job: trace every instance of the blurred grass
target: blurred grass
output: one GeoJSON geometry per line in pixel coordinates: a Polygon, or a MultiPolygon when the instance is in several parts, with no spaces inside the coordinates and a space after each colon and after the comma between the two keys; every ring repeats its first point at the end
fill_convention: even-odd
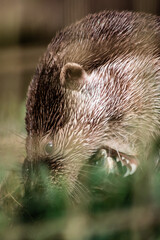
{"type": "MultiPolygon", "coordinates": [[[[139,168],[135,174],[126,178],[112,174],[107,175],[102,166],[90,168],[88,172],[82,181],[89,191],[89,197],[84,198],[78,203],[74,203],[66,196],[65,191],[59,191],[50,181],[48,177],[48,172],[44,169],[39,173],[38,180],[41,184],[32,184],[29,188],[25,188],[22,182],[21,169],[21,165],[16,155],[10,150],[7,156],[8,162],[12,162],[10,168],[3,162],[0,172],[0,185],[1,189],[0,194],[0,239],[31,240],[29,239],[39,240],[44,239],[89,240],[119,239],[126,240],[132,239],[136,240],[141,239],[152,239],[156,240],[160,239],[160,174],[158,169],[155,171],[149,161],[144,164],[143,169],[139,168]]],[[[153,150],[151,153],[150,160],[154,159],[157,155],[159,150],[159,140],[153,146],[153,150]]],[[[18,150],[21,145],[14,140],[11,144],[18,150]]],[[[0,156],[5,158],[5,152],[0,156]]],[[[84,169],[87,171],[87,167],[84,169]]]]}

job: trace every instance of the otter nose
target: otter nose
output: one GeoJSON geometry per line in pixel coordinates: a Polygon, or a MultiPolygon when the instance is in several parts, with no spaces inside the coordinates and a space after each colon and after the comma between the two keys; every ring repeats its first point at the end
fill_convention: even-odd
{"type": "Polygon", "coordinates": [[[25,158],[22,168],[22,176],[25,184],[28,183],[29,185],[34,184],[40,183],[45,173],[45,175],[47,175],[49,171],[50,167],[48,161],[45,160],[47,159],[39,159],[35,161],[36,160],[32,160],[32,161],[27,158],[25,158]]]}

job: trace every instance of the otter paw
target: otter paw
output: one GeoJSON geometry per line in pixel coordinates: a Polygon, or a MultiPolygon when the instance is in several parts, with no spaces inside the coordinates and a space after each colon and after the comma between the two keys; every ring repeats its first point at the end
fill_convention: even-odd
{"type": "Polygon", "coordinates": [[[109,148],[101,148],[91,157],[90,161],[91,165],[95,165],[98,166],[103,167],[108,174],[115,174],[120,175],[124,177],[134,174],[137,169],[138,165],[138,163],[134,156],[125,154],[121,152],[118,152],[113,149],[109,148]]]}
{"type": "Polygon", "coordinates": [[[117,163],[116,162],[112,157],[108,156],[107,150],[102,148],[103,149],[100,149],[91,157],[90,162],[93,166],[94,165],[99,166],[104,168],[107,173],[110,174],[118,173],[117,163]]]}

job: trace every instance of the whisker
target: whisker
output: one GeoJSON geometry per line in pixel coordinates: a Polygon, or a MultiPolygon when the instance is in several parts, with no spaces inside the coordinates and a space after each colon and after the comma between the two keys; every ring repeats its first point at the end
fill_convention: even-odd
{"type": "Polygon", "coordinates": [[[19,187],[18,185],[10,194],[9,192],[5,194],[6,195],[0,198],[1,201],[8,197],[8,196],[12,196],[10,195],[14,196],[12,194],[17,191],[17,190],[19,187]]]}
{"type": "Polygon", "coordinates": [[[73,194],[78,197],[78,201],[80,201],[85,198],[86,201],[86,196],[88,199],[89,195],[89,189],[77,179],[75,180],[76,179],[71,179],[71,181],[74,185],[74,189],[72,193],[73,194]]]}
{"type": "Polygon", "coordinates": [[[15,202],[21,207],[23,208],[23,204],[22,206],[14,197],[11,193],[8,193],[8,194],[14,201],[15,202]]]}
{"type": "Polygon", "coordinates": [[[75,180],[77,181],[75,181],[78,186],[78,188],[79,186],[81,190],[85,192],[87,190],[88,191],[87,187],[83,184],[77,179],[75,180]]]}
{"type": "Polygon", "coordinates": [[[14,135],[15,135],[20,138],[24,140],[26,140],[26,136],[20,135],[22,134],[17,133],[12,130],[9,131],[14,135]]]}

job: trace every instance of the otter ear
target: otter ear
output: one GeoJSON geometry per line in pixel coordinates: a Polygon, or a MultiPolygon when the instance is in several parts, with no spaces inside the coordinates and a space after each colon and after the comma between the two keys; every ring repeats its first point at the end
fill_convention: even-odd
{"type": "Polygon", "coordinates": [[[85,70],[79,64],[75,63],[66,63],[68,64],[64,65],[61,71],[60,75],[60,79],[61,85],[69,89],[73,90],[77,90],[77,91],[81,89],[87,80],[87,74],[85,70]]]}

